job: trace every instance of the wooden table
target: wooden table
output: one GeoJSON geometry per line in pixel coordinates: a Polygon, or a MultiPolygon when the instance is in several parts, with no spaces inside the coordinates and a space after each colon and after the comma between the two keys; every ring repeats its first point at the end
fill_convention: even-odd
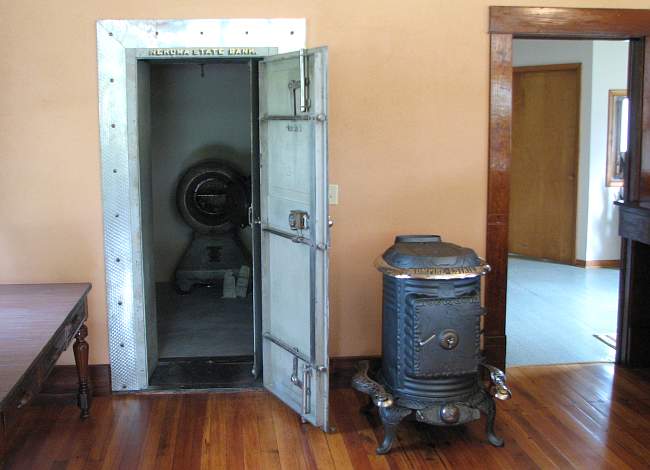
{"type": "MultiPolygon", "coordinates": [[[[91,288],[91,283],[73,284],[0,285],[0,410],[2,442],[6,441],[8,413],[25,406],[38,393],[62,352],[67,349],[73,338],[77,338],[73,347],[79,382],[78,403],[81,410],[81,418],[89,417],[90,397],[90,387],[88,377],[88,344],[85,340],[87,333],[87,328],[84,323],[87,318],[87,294],[91,288]]],[[[2,443],[0,443],[0,457],[2,454],[2,443]]]]}

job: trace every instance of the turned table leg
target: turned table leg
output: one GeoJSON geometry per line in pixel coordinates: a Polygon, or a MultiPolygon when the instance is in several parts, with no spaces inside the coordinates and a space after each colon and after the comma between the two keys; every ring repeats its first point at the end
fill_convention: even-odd
{"type": "Polygon", "coordinates": [[[89,351],[89,346],[85,339],[89,331],[84,323],[75,336],[75,341],[73,349],[78,376],[79,385],[78,398],[78,405],[81,410],[81,419],[89,417],[90,398],[88,370],[89,371],[88,363],[89,351]]]}

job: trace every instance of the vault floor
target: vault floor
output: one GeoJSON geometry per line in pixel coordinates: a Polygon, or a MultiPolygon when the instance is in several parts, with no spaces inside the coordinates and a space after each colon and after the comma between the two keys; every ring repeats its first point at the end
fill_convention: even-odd
{"type": "Polygon", "coordinates": [[[253,362],[249,356],[241,357],[201,358],[178,358],[170,360],[160,360],[150,379],[150,390],[161,389],[167,390],[182,389],[209,389],[213,388],[226,389],[248,389],[261,387],[261,378],[256,379],[251,373],[253,362]]]}
{"type": "Polygon", "coordinates": [[[177,294],[172,283],[156,283],[156,291],[159,357],[161,361],[175,358],[253,356],[253,330],[252,297],[250,293],[246,298],[226,299],[221,298],[222,290],[217,287],[198,287],[192,290],[190,294],[184,295],[177,294]]]}

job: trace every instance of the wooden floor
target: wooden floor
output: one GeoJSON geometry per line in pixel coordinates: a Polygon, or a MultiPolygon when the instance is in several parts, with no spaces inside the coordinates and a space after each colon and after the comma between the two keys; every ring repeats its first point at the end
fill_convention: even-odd
{"type": "Polygon", "coordinates": [[[267,393],[119,396],[98,398],[93,403],[91,419],[83,422],[78,419],[78,410],[72,405],[30,406],[23,416],[6,463],[6,469],[107,469],[128,468],[281,469],[320,468],[324,469],[503,468],[650,468],[650,372],[616,368],[610,364],[580,365],[515,368],[509,369],[509,380],[514,396],[511,401],[498,403],[497,430],[506,440],[505,448],[495,448],[486,443],[482,421],[455,428],[434,428],[412,422],[402,426],[392,452],[386,456],[375,455],[375,447],[383,435],[376,414],[368,417],[358,412],[364,397],[349,389],[333,390],[331,396],[332,420],[337,432],[327,434],[311,426],[301,424],[295,414],[267,393]]]}

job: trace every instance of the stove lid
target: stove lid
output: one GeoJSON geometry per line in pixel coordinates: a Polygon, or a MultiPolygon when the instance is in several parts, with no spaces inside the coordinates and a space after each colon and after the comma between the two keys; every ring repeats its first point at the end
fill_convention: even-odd
{"type": "Polygon", "coordinates": [[[375,265],[382,273],[395,277],[406,278],[439,279],[453,279],[477,277],[488,273],[490,268],[472,249],[445,242],[437,235],[398,235],[395,240],[395,244],[385,251],[383,255],[376,260],[375,265]]]}

